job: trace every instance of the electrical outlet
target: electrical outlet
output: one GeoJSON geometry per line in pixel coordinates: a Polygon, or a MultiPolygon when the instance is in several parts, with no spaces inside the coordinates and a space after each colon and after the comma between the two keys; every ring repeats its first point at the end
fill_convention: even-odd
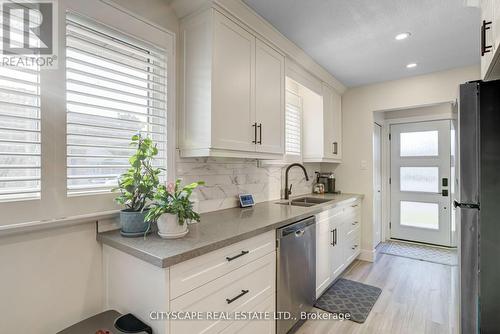
{"type": "Polygon", "coordinates": [[[368,169],[367,162],[366,160],[361,160],[360,165],[361,170],[366,170],[368,169]]]}

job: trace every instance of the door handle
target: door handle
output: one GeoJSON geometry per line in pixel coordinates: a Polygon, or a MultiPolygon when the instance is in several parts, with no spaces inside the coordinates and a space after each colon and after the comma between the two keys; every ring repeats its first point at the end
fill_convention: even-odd
{"type": "Polygon", "coordinates": [[[259,139],[258,144],[262,145],[262,123],[259,123],[258,127],[259,129],[259,139]]]}
{"type": "Polygon", "coordinates": [[[335,234],[334,230],[335,232],[334,228],[332,231],[331,229],[332,236],[332,240],[331,245],[334,246],[335,246],[335,234]]]}
{"type": "Polygon", "coordinates": [[[332,145],[332,153],[335,155],[339,154],[338,153],[338,144],[337,142],[333,142],[332,145]]]}
{"type": "Polygon", "coordinates": [[[254,129],[254,140],[252,142],[253,144],[257,144],[257,123],[255,122],[252,126],[254,129]]]}
{"type": "Polygon", "coordinates": [[[455,208],[459,207],[457,208],[477,209],[480,210],[480,204],[472,203],[460,203],[455,200],[454,199],[453,204],[455,208]]]}

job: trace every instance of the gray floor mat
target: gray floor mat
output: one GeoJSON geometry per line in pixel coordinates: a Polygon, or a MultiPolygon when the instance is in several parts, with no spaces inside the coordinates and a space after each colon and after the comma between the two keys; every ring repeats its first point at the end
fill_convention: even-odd
{"type": "Polygon", "coordinates": [[[342,278],[341,278],[336,282],[316,301],[315,307],[334,314],[343,313],[345,314],[350,313],[350,320],[359,323],[363,323],[366,319],[382,291],[380,288],[368,285],[342,278]]]}
{"type": "Polygon", "coordinates": [[[378,246],[380,253],[410,258],[430,262],[454,266],[458,266],[458,257],[456,249],[445,249],[437,247],[401,242],[389,241],[384,243],[383,243],[378,246]]]}

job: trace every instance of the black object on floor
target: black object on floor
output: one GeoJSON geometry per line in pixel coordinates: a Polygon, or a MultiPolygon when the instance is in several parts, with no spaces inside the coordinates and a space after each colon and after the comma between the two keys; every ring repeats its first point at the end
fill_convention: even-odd
{"type": "Polygon", "coordinates": [[[152,328],[146,324],[130,313],[122,316],[117,319],[114,324],[115,328],[123,332],[128,333],[141,333],[145,332],[149,334],[152,334],[152,328]]]}
{"type": "Polygon", "coordinates": [[[341,278],[325,292],[316,302],[315,307],[334,314],[350,314],[350,320],[359,323],[363,323],[366,319],[382,291],[380,288],[345,279],[341,278]]]}
{"type": "Polygon", "coordinates": [[[122,314],[114,310],[107,310],[107,311],[100,313],[79,322],[57,333],[58,334],[92,334],[96,333],[103,334],[109,333],[118,334],[125,333],[121,331],[117,332],[118,331],[113,328],[114,320],[121,316],[122,314]]]}

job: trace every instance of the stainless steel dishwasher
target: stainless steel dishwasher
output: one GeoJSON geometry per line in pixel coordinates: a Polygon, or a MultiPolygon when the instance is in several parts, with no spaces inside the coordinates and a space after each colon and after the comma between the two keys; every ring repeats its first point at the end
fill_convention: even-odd
{"type": "Polygon", "coordinates": [[[313,216],[286,226],[277,230],[278,247],[277,260],[277,312],[290,312],[290,318],[281,317],[277,322],[277,334],[284,334],[289,332],[290,330],[298,328],[301,324],[300,318],[301,312],[307,312],[311,310],[315,302],[316,262],[316,232],[315,217],[313,216]]]}

